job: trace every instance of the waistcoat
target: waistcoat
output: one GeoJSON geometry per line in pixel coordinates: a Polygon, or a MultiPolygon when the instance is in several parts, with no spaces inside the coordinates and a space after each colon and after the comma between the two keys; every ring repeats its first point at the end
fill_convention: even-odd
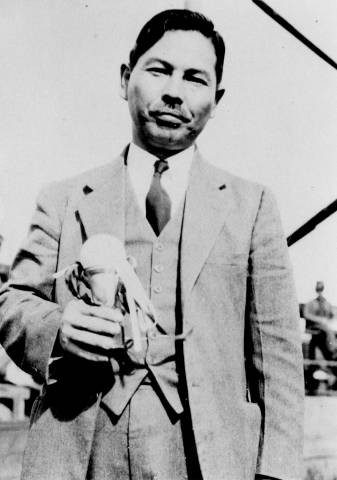
{"type": "MultiPolygon", "coordinates": [[[[150,374],[150,379],[154,382],[169,405],[177,413],[181,413],[183,409],[178,392],[178,377],[176,369],[175,347],[176,319],[177,291],[179,248],[183,216],[184,204],[183,200],[174,215],[157,238],[138,204],[129,179],[126,174],[125,203],[125,246],[127,254],[135,260],[136,266],[136,273],[155,309],[158,324],[148,336],[142,340],[142,352],[135,353],[131,347],[128,351],[128,355],[130,371],[115,371],[115,384],[102,400],[115,415],[120,415],[132,396],[146,376],[150,374]]],[[[125,327],[125,339],[130,338],[130,329],[127,321],[125,327]]]]}

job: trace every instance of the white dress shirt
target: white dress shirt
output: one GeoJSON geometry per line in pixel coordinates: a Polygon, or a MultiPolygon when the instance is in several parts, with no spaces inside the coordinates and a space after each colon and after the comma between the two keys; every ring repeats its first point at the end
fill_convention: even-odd
{"type": "MultiPolygon", "coordinates": [[[[188,183],[189,173],[193,158],[195,148],[192,146],[187,149],[166,159],[170,168],[161,174],[161,184],[168,194],[171,200],[171,217],[173,216],[179,205],[185,195],[188,183]]],[[[146,197],[150,187],[154,172],[154,163],[158,158],[145,150],[131,142],[129,149],[127,159],[127,169],[139,206],[146,217],[146,197]]]]}

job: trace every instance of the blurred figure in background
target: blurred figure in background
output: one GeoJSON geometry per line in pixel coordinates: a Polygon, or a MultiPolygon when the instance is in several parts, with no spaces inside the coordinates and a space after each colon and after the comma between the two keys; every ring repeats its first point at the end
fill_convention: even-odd
{"type": "Polygon", "coordinates": [[[307,328],[318,331],[314,336],[315,340],[312,348],[319,347],[325,359],[331,359],[336,352],[337,347],[336,340],[336,334],[334,330],[332,330],[330,321],[333,317],[333,307],[323,295],[324,287],[324,283],[321,281],[316,281],[316,289],[317,297],[304,305],[304,316],[307,322],[307,328]]]}
{"type": "MultiPolygon", "coordinates": [[[[317,297],[304,305],[303,315],[306,320],[306,327],[313,332],[309,347],[309,359],[314,360],[316,356],[316,348],[318,348],[326,360],[335,360],[337,356],[337,351],[336,332],[332,327],[331,319],[334,317],[333,311],[333,307],[323,295],[324,287],[324,281],[317,281],[315,291],[316,289],[317,297]]],[[[314,372],[318,369],[315,365],[311,370],[308,381],[308,387],[309,393],[313,393],[316,389],[318,387],[317,382],[313,377],[314,372]]],[[[337,379],[337,366],[330,369],[337,379]]],[[[337,381],[332,386],[335,390],[337,387],[337,381]]]]}

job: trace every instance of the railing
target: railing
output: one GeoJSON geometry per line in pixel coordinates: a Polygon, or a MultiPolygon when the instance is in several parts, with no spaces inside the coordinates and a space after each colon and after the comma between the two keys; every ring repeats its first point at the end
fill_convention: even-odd
{"type": "Polygon", "coordinates": [[[25,420],[25,401],[30,398],[30,389],[25,387],[7,384],[0,384],[0,399],[7,399],[11,400],[13,405],[12,412],[12,420],[14,421],[25,420]]]}

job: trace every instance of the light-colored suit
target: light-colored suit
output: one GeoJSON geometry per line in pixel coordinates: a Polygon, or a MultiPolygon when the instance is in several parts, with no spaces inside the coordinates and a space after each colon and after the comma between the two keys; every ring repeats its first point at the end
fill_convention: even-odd
{"type": "MultiPolygon", "coordinates": [[[[286,244],[280,225],[279,217],[271,194],[261,186],[243,180],[207,164],[196,152],[187,193],[181,245],[181,289],[184,329],[193,328],[192,333],[184,343],[184,354],[189,400],[199,459],[204,480],[253,480],[256,472],[285,480],[301,478],[303,390],[298,314],[286,244]]],[[[124,231],[123,176],[125,172],[122,155],[112,163],[70,180],[52,185],[40,195],[28,238],[14,263],[11,280],[0,297],[1,310],[0,339],[19,366],[43,380],[48,379],[48,364],[59,326],[61,311],[71,297],[62,279],[54,283],[52,274],[78,259],[80,246],[87,237],[100,232],[110,233],[123,240],[124,231]]],[[[26,479],[46,478],[53,480],[72,478],[84,479],[91,445],[100,393],[104,388],[104,371],[75,358],[59,375],[63,380],[44,387],[41,397],[33,412],[25,465],[26,479]]]]}

